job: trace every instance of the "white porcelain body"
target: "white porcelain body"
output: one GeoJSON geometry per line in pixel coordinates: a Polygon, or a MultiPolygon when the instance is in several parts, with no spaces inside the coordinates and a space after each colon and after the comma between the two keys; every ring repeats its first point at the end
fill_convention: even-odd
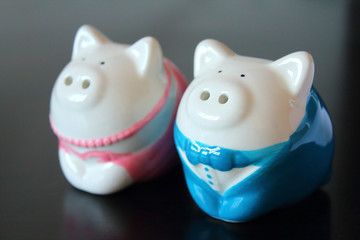
{"type": "Polygon", "coordinates": [[[314,72],[314,65],[311,55],[305,52],[295,52],[275,61],[239,56],[221,43],[214,40],[205,40],[196,47],[194,61],[194,79],[185,92],[179,106],[174,132],[175,143],[182,162],[186,181],[190,193],[200,208],[214,218],[232,222],[242,222],[251,220],[274,209],[291,205],[303,199],[316,189],[329,181],[331,173],[331,163],[334,146],[334,141],[331,120],[324,105],[312,85],[314,72]]]}
{"type": "MultiPolygon", "coordinates": [[[[160,45],[154,38],[146,37],[129,46],[112,42],[96,29],[90,26],[83,26],[77,32],[74,43],[72,58],[59,75],[55,83],[51,97],[50,118],[54,130],[61,138],[92,143],[100,139],[111,140],[110,137],[117,133],[127,130],[147,116],[161,99],[168,84],[168,80],[164,68],[164,61],[160,45]]],[[[74,186],[85,191],[97,194],[108,194],[119,190],[131,184],[133,180],[128,172],[121,165],[110,162],[103,163],[94,158],[90,158],[85,161],[77,156],[60,149],[59,156],[62,169],[68,181],[74,186]]],[[[105,151],[118,154],[134,154],[151,146],[164,135],[176,110],[176,84],[171,73],[171,78],[168,97],[161,111],[147,124],[133,135],[120,141],[102,146],[86,147],[70,144],[71,148],[80,153],[92,151],[105,151]]]]}

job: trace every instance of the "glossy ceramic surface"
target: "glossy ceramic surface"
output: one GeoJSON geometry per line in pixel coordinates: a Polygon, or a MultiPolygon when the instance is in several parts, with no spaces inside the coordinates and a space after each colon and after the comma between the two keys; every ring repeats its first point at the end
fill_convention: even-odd
{"type": "Polygon", "coordinates": [[[332,123],[325,107],[312,85],[314,72],[314,65],[311,55],[305,52],[297,52],[274,61],[239,56],[221,43],[214,40],[205,40],[196,47],[194,62],[194,79],[185,92],[179,107],[174,133],[176,145],[183,164],[187,184],[192,196],[199,207],[212,217],[233,222],[242,222],[251,220],[274,209],[291,205],[303,199],[316,189],[329,181],[331,173],[331,165],[334,145],[332,123]]]}
{"type": "Polygon", "coordinates": [[[84,25],[78,30],[74,43],[71,62],[67,64],[58,77],[52,92],[50,111],[50,121],[52,128],[59,139],[59,155],[61,167],[67,180],[75,187],[88,192],[98,194],[108,194],[122,189],[135,181],[142,181],[157,176],[174,163],[171,159],[173,146],[171,143],[173,126],[178,103],[186,85],[186,81],[179,71],[170,61],[163,58],[161,48],[157,40],[151,37],[142,38],[131,46],[114,43],[93,27],[84,25]]]}

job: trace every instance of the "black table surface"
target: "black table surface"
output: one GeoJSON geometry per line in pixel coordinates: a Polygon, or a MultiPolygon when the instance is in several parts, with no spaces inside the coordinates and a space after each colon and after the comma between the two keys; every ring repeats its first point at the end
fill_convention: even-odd
{"type": "Polygon", "coordinates": [[[308,1],[304,0],[290,1],[159,1],[3,1],[0,4],[0,148],[0,239],[333,239],[360,239],[360,200],[359,147],[359,103],[356,93],[359,89],[360,45],[360,1],[338,1],[332,0],[308,1]],[[233,224],[215,220],[205,214],[195,205],[188,192],[180,164],[164,176],[148,182],[136,184],[118,193],[107,196],[96,196],[74,189],[64,178],[59,165],[57,152],[58,142],[50,128],[48,118],[50,93],[57,75],[70,59],[73,40],[77,28],[84,24],[90,24],[98,28],[114,41],[130,44],[147,35],[153,36],[159,40],[165,56],[174,61],[190,82],[192,77],[194,47],[203,39],[212,38],[223,42],[239,54],[275,60],[295,51],[306,50],[314,56],[316,70],[314,84],[327,105],[334,125],[336,144],[331,182],[297,205],[270,213],[251,222],[233,224]]]}

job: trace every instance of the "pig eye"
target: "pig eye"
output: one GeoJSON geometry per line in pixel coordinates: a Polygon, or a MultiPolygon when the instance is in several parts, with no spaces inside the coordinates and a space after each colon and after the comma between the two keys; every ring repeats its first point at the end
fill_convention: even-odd
{"type": "Polygon", "coordinates": [[[241,74],[241,77],[245,77],[245,74],[241,74]]]}
{"type": "Polygon", "coordinates": [[[82,87],[83,89],[87,89],[90,85],[90,81],[87,79],[85,79],[82,83],[82,87]]]}
{"type": "Polygon", "coordinates": [[[72,84],[73,80],[71,76],[69,76],[67,77],[66,78],[64,82],[65,84],[66,85],[68,86],[72,84]]]}
{"type": "Polygon", "coordinates": [[[105,61],[101,61],[100,64],[103,65],[105,64],[105,61]]]}
{"type": "Polygon", "coordinates": [[[222,94],[220,95],[218,100],[220,104],[225,104],[228,100],[228,96],[226,94],[222,94]]]}
{"type": "Polygon", "coordinates": [[[208,100],[210,96],[210,93],[209,92],[205,90],[205,91],[202,92],[200,96],[200,99],[204,101],[208,100]]]}
{"type": "Polygon", "coordinates": [[[219,70],[218,73],[221,73],[222,71],[223,70],[219,70]]]}

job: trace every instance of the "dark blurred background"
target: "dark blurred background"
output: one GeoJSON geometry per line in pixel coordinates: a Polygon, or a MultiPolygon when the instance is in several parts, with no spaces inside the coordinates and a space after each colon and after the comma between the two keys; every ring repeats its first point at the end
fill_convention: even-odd
{"type": "Polygon", "coordinates": [[[359,137],[359,102],[357,97],[360,61],[360,5],[358,1],[319,0],[245,1],[129,1],[10,1],[0,0],[0,160],[0,239],[263,239],[267,238],[290,239],[360,239],[360,214],[359,137]],[[158,39],[165,55],[179,67],[190,81],[192,77],[193,54],[196,45],[203,39],[212,38],[223,42],[239,54],[274,60],[293,52],[303,50],[310,52],[315,60],[315,86],[326,103],[333,121],[336,146],[333,167],[333,176],[330,183],[299,204],[286,209],[276,211],[249,223],[231,224],[212,219],[199,210],[188,193],[180,166],[160,179],[132,186],[124,191],[110,196],[95,196],[75,190],[66,181],[61,172],[57,155],[57,139],[52,133],[48,123],[49,101],[52,87],[58,74],[70,59],[75,32],[82,24],[92,24],[114,41],[130,44],[148,34],[158,39]]]}

